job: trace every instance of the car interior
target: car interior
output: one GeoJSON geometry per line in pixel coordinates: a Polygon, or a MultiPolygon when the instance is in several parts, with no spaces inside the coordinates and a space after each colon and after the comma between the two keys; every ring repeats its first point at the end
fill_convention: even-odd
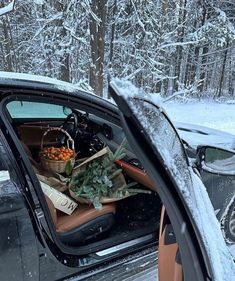
{"type": "MultiPolygon", "coordinates": [[[[79,252],[95,253],[102,257],[118,252],[134,250],[149,245],[158,245],[158,264],[160,280],[182,280],[182,270],[179,252],[172,227],[154,185],[130,147],[126,143],[125,148],[125,157],[115,163],[121,167],[126,183],[135,181],[138,189],[148,190],[148,193],[138,193],[123,199],[103,204],[102,209],[98,210],[91,204],[78,202],[76,209],[69,215],[56,208],[48,194],[43,194],[49,210],[57,236],[65,246],[75,249],[79,252]],[[164,270],[166,263],[171,265],[170,272],[164,270]]],[[[93,113],[91,108],[84,110],[66,107],[52,103],[20,100],[16,99],[8,103],[6,107],[9,120],[25,151],[36,173],[47,177],[47,171],[43,170],[40,161],[40,152],[42,148],[42,141],[44,137],[43,147],[60,147],[66,144],[66,136],[57,131],[53,131],[44,138],[45,134],[49,128],[61,128],[67,132],[74,141],[74,146],[76,154],[74,167],[79,164],[81,159],[90,157],[107,146],[113,153],[118,148],[125,137],[123,130],[118,123],[107,118],[105,112],[93,113]]],[[[67,188],[56,190],[70,196],[67,188]]]]}
{"type": "MultiPolygon", "coordinates": [[[[149,242],[149,238],[154,241],[159,228],[160,210],[161,206],[160,199],[157,193],[152,191],[151,194],[138,194],[125,199],[103,205],[102,210],[96,210],[92,205],[80,204],[71,215],[64,214],[60,211],[55,209],[47,196],[46,200],[60,239],[69,246],[78,247],[82,245],[88,245],[91,250],[93,245],[102,240],[102,244],[112,246],[119,241],[118,244],[145,236],[149,237],[145,241],[149,242]]],[[[41,169],[39,156],[43,135],[50,127],[63,127],[74,140],[76,155],[75,161],[88,157],[94,154],[105,146],[108,146],[113,152],[119,146],[124,137],[124,133],[120,127],[96,115],[82,111],[68,109],[58,105],[49,104],[44,104],[22,101],[12,101],[7,106],[13,127],[19,138],[36,172],[41,169]],[[32,114],[31,108],[34,108],[34,112],[41,111],[43,106],[47,107],[45,112],[49,112],[48,117],[44,116],[43,117],[32,114]],[[52,115],[54,110],[55,116],[52,115]]],[[[143,169],[141,164],[127,145],[125,150],[126,156],[122,163],[126,165],[123,167],[124,175],[127,180],[131,177],[138,181],[138,185],[145,189],[151,187],[151,183],[143,169]]],[[[61,146],[64,140],[64,135],[53,131],[44,142],[44,146],[61,146]]]]}

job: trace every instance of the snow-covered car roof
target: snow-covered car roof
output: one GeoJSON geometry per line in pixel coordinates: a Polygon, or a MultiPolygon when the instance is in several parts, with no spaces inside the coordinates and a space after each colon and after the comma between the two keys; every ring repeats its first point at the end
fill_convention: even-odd
{"type": "Polygon", "coordinates": [[[197,147],[199,145],[205,145],[220,146],[226,148],[234,149],[235,147],[235,135],[222,131],[203,126],[186,123],[178,122],[173,122],[181,138],[193,147],[197,147]]]}
{"type": "Polygon", "coordinates": [[[44,76],[29,74],[24,73],[6,72],[0,71],[0,85],[16,85],[29,83],[33,83],[42,85],[52,87],[65,92],[71,93],[79,91],[85,91],[91,93],[89,94],[94,94],[93,92],[88,89],[84,89],[79,86],[78,85],[67,82],[44,76]]]}

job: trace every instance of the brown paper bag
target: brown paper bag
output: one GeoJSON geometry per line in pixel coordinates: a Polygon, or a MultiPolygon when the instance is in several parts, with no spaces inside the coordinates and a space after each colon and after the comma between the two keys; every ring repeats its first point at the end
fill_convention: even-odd
{"type": "Polygon", "coordinates": [[[72,176],[76,176],[79,172],[83,171],[90,162],[98,158],[102,157],[109,152],[109,148],[107,147],[104,148],[98,152],[96,153],[92,156],[88,158],[80,164],[78,166],[74,167],[73,171],[72,176]]]}
{"type": "Polygon", "coordinates": [[[43,182],[48,185],[54,188],[60,192],[63,192],[68,189],[68,184],[67,186],[68,180],[68,179],[63,177],[60,175],[59,174],[57,179],[55,176],[57,175],[52,175],[48,173],[46,174],[37,174],[39,181],[43,182]]]}

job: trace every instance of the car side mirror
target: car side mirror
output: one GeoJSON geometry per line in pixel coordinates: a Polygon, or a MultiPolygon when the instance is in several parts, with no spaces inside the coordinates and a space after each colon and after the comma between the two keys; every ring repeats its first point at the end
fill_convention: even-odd
{"type": "Polygon", "coordinates": [[[225,175],[235,175],[235,151],[231,150],[228,150],[221,148],[209,146],[199,146],[197,150],[197,164],[199,167],[199,169],[202,169],[208,172],[225,175]]]}

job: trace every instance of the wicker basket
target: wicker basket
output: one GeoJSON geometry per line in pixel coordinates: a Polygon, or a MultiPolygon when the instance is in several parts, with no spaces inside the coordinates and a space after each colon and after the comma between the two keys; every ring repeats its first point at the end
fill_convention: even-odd
{"type": "MultiPolygon", "coordinates": [[[[74,155],[74,156],[68,160],[55,160],[47,159],[41,155],[40,158],[42,167],[46,170],[55,173],[64,173],[65,171],[66,166],[69,161],[71,161],[72,166],[74,165],[75,161],[75,152],[74,155]]],[[[54,131],[59,131],[63,133],[67,136],[67,148],[71,148],[74,151],[74,142],[70,135],[64,130],[61,128],[56,127],[54,128],[49,128],[43,135],[41,142],[41,151],[43,151],[44,141],[45,137],[49,132],[54,131]]]]}

